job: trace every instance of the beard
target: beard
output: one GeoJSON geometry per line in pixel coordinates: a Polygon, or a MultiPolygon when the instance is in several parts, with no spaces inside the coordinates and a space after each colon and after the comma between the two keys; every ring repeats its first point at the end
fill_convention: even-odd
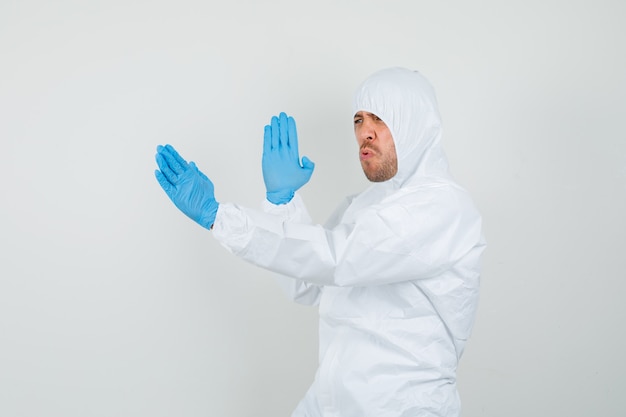
{"type": "Polygon", "coordinates": [[[362,162],[362,168],[367,179],[372,182],[384,182],[394,177],[397,172],[397,158],[395,154],[381,155],[379,152],[380,160],[378,166],[370,164],[369,161],[362,162]]]}

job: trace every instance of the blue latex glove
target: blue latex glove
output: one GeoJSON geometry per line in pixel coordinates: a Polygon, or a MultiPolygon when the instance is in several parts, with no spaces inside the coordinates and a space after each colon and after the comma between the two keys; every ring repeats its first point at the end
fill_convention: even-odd
{"type": "Polygon", "coordinates": [[[262,163],[262,168],[266,190],[266,198],[274,204],[287,204],[293,197],[295,192],[310,180],[315,164],[306,157],[302,157],[302,163],[300,163],[296,126],[293,118],[288,116],[283,112],[278,117],[274,116],[271,120],[271,125],[266,125],[264,131],[264,141],[262,163]]]}
{"type": "Polygon", "coordinates": [[[159,169],[155,171],[156,178],[163,189],[171,200],[184,214],[205,228],[211,229],[215,219],[219,204],[215,199],[213,183],[197,168],[194,162],[187,163],[171,145],[162,146],[158,145],[156,159],[159,169]]]}

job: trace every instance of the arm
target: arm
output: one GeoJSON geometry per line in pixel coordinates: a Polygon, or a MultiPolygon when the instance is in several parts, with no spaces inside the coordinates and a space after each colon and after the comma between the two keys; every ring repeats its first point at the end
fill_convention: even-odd
{"type": "MultiPolygon", "coordinates": [[[[287,276],[279,274],[275,274],[275,279],[278,285],[289,299],[300,304],[307,305],[318,305],[322,290],[320,286],[287,276]]],[[[286,204],[276,205],[266,200],[263,202],[262,209],[265,213],[269,213],[275,215],[280,216],[284,222],[294,222],[304,224],[313,224],[305,205],[300,203],[300,196],[295,193],[294,200],[298,202],[297,204],[286,204]]]]}
{"type": "MultiPolygon", "coordinates": [[[[262,169],[266,191],[266,200],[263,205],[263,211],[281,217],[283,221],[310,224],[312,220],[303,205],[289,204],[298,189],[308,182],[314,169],[314,163],[304,156],[300,164],[296,126],[294,119],[283,112],[278,116],[272,117],[270,124],[265,126],[262,160],[262,169]]],[[[290,299],[301,304],[311,305],[318,304],[322,288],[316,285],[278,274],[275,278],[278,284],[290,299]]]]}
{"type": "MultiPolygon", "coordinates": [[[[466,194],[450,185],[434,189],[430,187],[394,201],[365,208],[351,222],[341,223],[330,229],[317,225],[289,222],[275,215],[230,204],[222,204],[216,217],[214,235],[229,250],[246,260],[269,270],[320,286],[351,286],[374,285],[433,277],[454,264],[472,249],[481,240],[481,226],[480,217],[466,194]]],[[[303,203],[298,198],[289,204],[297,206],[303,203]]]]}
{"type": "MultiPolygon", "coordinates": [[[[206,229],[212,229],[217,212],[220,205],[214,198],[214,188],[212,182],[196,167],[195,163],[185,161],[171,145],[158,146],[156,158],[159,169],[154,172],[159,183],[170,199],[183,213],[206,229]]],[[[282,276],[277,278],[281,286],[294,301],[305,304],[316,304],[319,300],[320,290],[318,286],[282,276]]],[[[271,216],[288,221],[303,223],[310,223],[310,218],[306,209],[294,210],[294,205],[275,205],[265,201],[265,208],[271,216]]],[[[237,239],[237,235],[232,235],[230,239],[237,239]]]]}

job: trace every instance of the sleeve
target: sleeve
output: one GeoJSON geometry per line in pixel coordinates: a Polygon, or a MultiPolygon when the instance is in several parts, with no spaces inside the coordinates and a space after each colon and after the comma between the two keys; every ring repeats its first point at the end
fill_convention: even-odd
{"type": "MultiPolygon", "coordinates": [[[[288,298],[297,303],[305,305],[318,305],[321,294],[321,287],[317,285],[277,273],[274,277],[278,285],[288,298]]],[[[279,205],[272,204],[265,199],[262,204],[262,211],[269,214],[280,217],[285,222],[292,222],[306,224],[311,224],[312,220],[300,196],[296,193],[291,203],[279,205]]]]}
{"type": "MultiPolygon", "coordinates": [[[[372,205],[361,210],[351,223],[341,222],[329,228],[314,224],[291,221],[287,217],[228,204],[221,204],[217,214],[214,230],[215,237],[230,251],[248,261],[266,269],[318,286],[353,286],[376,285],[433,277],[450,267],[468,253],[481,239],[480,217],[467,196],[445,187],[406,194],[392,202],[372,205]]],[[[299,211],[302,203],[300,198],[284,210],[299,211]]]]}
{"type": "MultiPolygon", "coordinates": [[[[317,285],[287,276],[276,272],[275,279],[278,285],[289,299],[299,304],[310,305],[318,305],[321,293],[321,287],[317,285]]],[[[311,224],[312,220],[300,196],[296,193],[294,197],[290,203],[277,205],[273,204],[266,200],[263,200],[261,211],[269,215],[268,217],[277,221],[307,224],[311,224]]],[[[214,234],[218,239],[222,245],[226,247],[229,251],[236,253],[233,247],[228,244],[232,239],[236,239],[237,235],[236,220],[233,220],[233,214],[242,208],[229,207],[227,203],[224,213],[227,213],[224,217],[232,219],[226,221],[218,222],[217,218],[213,230],[214,234]]],[[[251,259],[245,259],[251,262],[258,265],[258,263],[251,259]]],[[[234,216],[241,220],[245,219],[245,217],[234,216]]],[[[254,210],[242,209],[244,210],[254,212],[254,210]]]]}

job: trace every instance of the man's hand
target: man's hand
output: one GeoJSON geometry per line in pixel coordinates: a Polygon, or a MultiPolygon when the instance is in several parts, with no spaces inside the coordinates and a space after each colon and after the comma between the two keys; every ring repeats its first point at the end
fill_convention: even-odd
{"type": "Polygon", "coordinates": [[[314,163],[304,156],[300,164],[296,126],[293,118],[287,116],[284,112],[277,117],[272,117],[270,125],[265,126],[264,133],[264,141],[262,163],[262,168],[266,190],[267,199],[274,204],[287,204],[293,197],[295,192],[310,180],[314,167],[314,163]]]}
{"type": "Polygon", "coordinates": [[[213,183],[197,168],[194,162],[187,163],[171,145],[162,146],[158,145],[156,159],[159,169],[154,172],[159,183],[170,199],[184,214],[205,228],[210,229],[213,225],[219,204],[215,199],[213,183]]]}

